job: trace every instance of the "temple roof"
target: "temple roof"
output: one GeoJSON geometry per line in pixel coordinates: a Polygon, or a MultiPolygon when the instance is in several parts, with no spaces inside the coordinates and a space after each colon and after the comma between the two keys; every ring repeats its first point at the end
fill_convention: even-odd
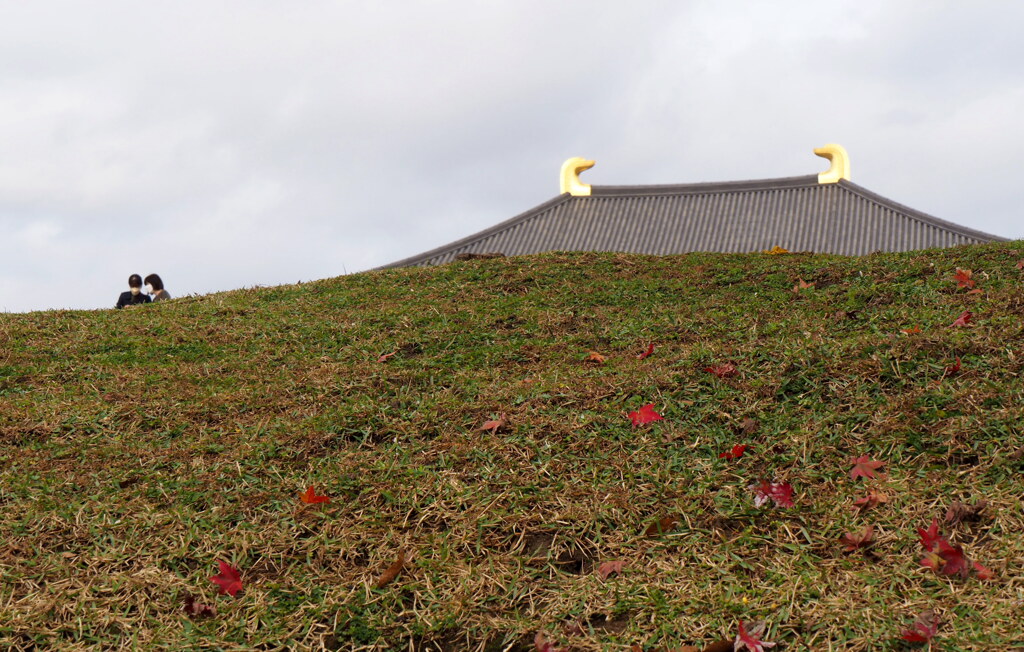
{"type": "Polygon", "coordinates": [[[517,255],[556,251],[612,251],[661,255],[694,252],[753,252],[779,247],[791,251],[860,255],[881,251],[901,251],[1002,241],[1007,239],[948,222],[889,200],[843,178],[822,182],[825,174],[761,180],[674,185],[580,186],[577,173],[573,181],[588,194],[573,194],[571,182],[562,186],[571,190],[510,219],[465,238],[385,266],[386,268],[443,264],[462,254],[496,253],[517,255]]]}

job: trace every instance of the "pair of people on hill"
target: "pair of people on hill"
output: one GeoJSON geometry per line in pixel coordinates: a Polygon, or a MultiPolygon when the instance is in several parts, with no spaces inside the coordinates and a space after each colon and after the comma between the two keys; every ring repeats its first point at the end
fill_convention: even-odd
{"type": "Polygon", "coordinates": [[[121,293],[116,305],[118,309],[131,305],[135,305],[170,299],[171,297],[164,288],[161,278],[156,274],[150,274],[144,280],[137,274],[132,274],[128,279],[129,291],[121,293]],[[145,291],[141,288],[145,282],[145,291]]]}

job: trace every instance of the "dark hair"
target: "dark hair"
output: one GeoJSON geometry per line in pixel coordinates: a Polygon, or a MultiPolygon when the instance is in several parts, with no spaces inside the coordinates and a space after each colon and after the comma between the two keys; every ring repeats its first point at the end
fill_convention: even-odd
{"type": "Polygon", "coordinates": [[[154,290],[163,290],[164,288],[161,278],[156,274],[149,274],[144,280],[146,284],[152,285],[154,290]]]}
{"type": "Polygon", "coordinates": [[[130,288],[141,288],[143,282],[141,276],[137,274],[131,274],[128,280],[128,284],[130,288]]]}

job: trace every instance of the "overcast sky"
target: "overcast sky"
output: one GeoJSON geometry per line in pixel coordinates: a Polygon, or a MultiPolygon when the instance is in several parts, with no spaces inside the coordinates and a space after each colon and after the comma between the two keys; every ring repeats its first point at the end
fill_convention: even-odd
{"type": "Polygon", "coordinates": [[[464,237],[557,196],[559,165],[573,155],[597,160],[583,181],[600,185],[721,181],[815,174],[828,166],[811,149],[833,141],[850,153],[853,181],[886,197],[946,220],[1005,237],[1024,238],[1024,164],[1024,3],[943,1],[769,2],[541,0],[338,2],[322,0],[10,1],[0,1],[0,311],[112,307],[131,273],[159,272],[172,296],[311,280],[369,269],[464,237]]]}

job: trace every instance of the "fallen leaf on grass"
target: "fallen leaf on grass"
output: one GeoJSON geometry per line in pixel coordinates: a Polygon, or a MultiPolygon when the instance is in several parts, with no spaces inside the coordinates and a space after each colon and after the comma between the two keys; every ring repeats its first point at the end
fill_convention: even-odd
{"type": "Polygon", "coordinates": [[[608,561],[610,562],[605,562],[600,565],[597,570],[597,574],[601,580],[606,580],[611,574],[620,574],[624,566],[625,561],[608,561]]]}
{"type": "Polygon", "coordinates": [[[969,290],[969,291],[965,293],[968,295],[978,295],[983,294],[983,290],[979,288],[969,290]]]}
{"type": "Polygon", "coordinates": [[[808,289],[812,289],[816,286],[814,282],[809,283],[805,282],[802,278],[798,278],[798,283],[793,286],[792,291],[795,294],[799,294],[801,290],[808,289]]]}
{"type": "Polygon", "coordinates": [[[949,327],[967,327],[970,322],[972,321],[973,315],[970,310],[964,310],[961,314],[949,327]]]}
{"type": "Polygon", "coordinates": [[[953,276],[953,280],[957,283],[958,287],[965,288],[973,288],[976,283],[972,278],[972,270],[957,268],[953,276]]]}
{"type": "Polygon", "coordinates": [[[960,357],[956,357],[954,364],[946,367],[943,374],[943,378],[955,375],[961,371],[962,366],[960,357]]]}
{"type": "Polygon", "coordinates": [[[1019,270],[1024,270],[1024,259],[1022,259],[1016,263],[1015,267],[1019,270]]]}
{"type": "Polygon", "coordinates": [[[653,353],[655,349],[655,343],[650,343],[647,347],[645,351],[637,355],[638,359],[642,360],[648,357],[653,353]]]}
{"type": "Polygon", "coordinates": [[[548,641],[542,632],[537,632],[534,639],[535,651],[538,652],[559,652],[558,648],[554,647],[554,643],[548,641]]]}
{"type": "Polygon", "coordinates": [[[917,532],[919,536],[920,543],[925,550],[929,551],[933,550],[936,544],[941,538],[938,532],[938,522],[934,517],[928,529],[917,528],[917,532]]]}
{"type": "Polygon", "coordinates": [[[748,649],[752,652],[763,652],[765,648],[769,648],[774,647],[777,643],[760,640],[763,635],[767,624],[763,621],[749,621],[745,623],[741,621],[739,624],[739,629],[738,634],[734,642],[734,650],[739,651],[744,649],[748,649]]]}
{"type": "Polygon", "coordinates": [[[867,496],[858,499],[854,501],[852,508],[854,512],[867,510],[880,504],[889,502],[886,494],[878,492],[870,492],[867,496]]]}
{"type": "Polygon", "coordinates": [[[919,615],[909,629],[903,631],[901,638],[910,642],[925,643],[930,642],[933,637],[937,634],[937,629],[938,623],[934,611],[928,610],[919,615]]]}
{"type": "Polygon", "coordinates": [[[779,255],[791,253],[788,250],[777,245],[773,245],[770,249],[765,250],[761,253],[772,255],[779,255]]]}
{"type": "Polygon", "coordinates": [[[397,350],[390,353],[380,355],[377,360],[378,363],[382,363],[385,362],[392,357],[397,354],[397,350]]]}
{"type": "Polygon", "coordinates": [[[313,486],[309,486],[305,492],[300,495],[300,498],[303,503],[310,504],[326,503],[330,501],[329,497],[325,495],[317,495],[313,486]]]}
{"type": "Polygon", "coordinates": [[[655,537],[668,532],[672,530],[679,521],[678,517],[669,515],[671,516],[666,516],[650,524],[644,533],[647,538],[655,537]]]}
{"type": "Polygon", "coordinates": [[[748,447],[748,445],[743,445],[737,444],[732,447],[730,451],[720,453],[718,457],[722,459],[738,459],[743,456],[744,452],[748,447]]]}
{"type": "Polygon", "coordinates": [[[986,580],[991,579],[993,575],[991,570],[982,565],[967,558],[961,546],[955,546],[939,534],[937,519],[934,519],[927,530],[921,528],[917,529],[921,544],[926,551],[925,557],[921,559],[920,564],[931,569],[936,573],[947,576],[969,577],[972,567],[979,579],[986,580]]]}
{"type": "Polygon", "coordinates": [[[863,455],[856,458],[852,459],[853,467],[850,472],[851,479],[856,479],[857,477],[876,478],[875,471],[884,465],[885,461],[871,460],[868,455],[863,455]]]}
{"type": "Polygon", "coordinates": [[[478,428],[479,431],[491,431],[492,434],[495,434],[507,424],[507,418],[505,413],[501,413],[497,420],[489,420],[484,422],[483,425],[478,428]]]}
{"type": "Polygon", "coordinates": [[[845,534],[840,538],[846,548],[846,552],[853,552],[862,547],[866,547],[872,542],[873,536],[873,525],[868,525],[859,533],[850,532],[845,534]]]}
{"type": "Polygon", "coordinates": [[[190,594],[186,594],[183,601],[184,603],[183,609],[189,617],[196,619],[211,617],[216,615],[216,610],[214,606],[201,604],[196,601],[195,597],[190,594]]]}
{"type": "Polygon", "coordinates": [[[210,578],[210,581],[218,585],[218,594],[226,594],[235,597],[238,592],[242,590],[243,586],[238,569],[222,561],[218,561],[220,573],[210,578]]]}
{"type": "Polygon", "coordinates": [[[734,363],[730,361],[730,362],[721,363],[703,368],[703,371],[710,373],[719,378],[729,378],[738,374],[738,371],[734,363]]]}
{"type": "Polygon", "coordinates": [[[762,481],[757,485],[751,485],[747,487],[755,492],[754,503],[756,507],[761,507],[770,500],[778,507],[789,508],[795,506],[792,501],[793,489],[789,483],[771,483],[766,481],[762,481]]]}
{"type": "Polygon", "coordinates": [[[606,360],[604,356],[597,352],[591,351],[585,359],[584,362],[599,365],[604,364],[606,360]]]}
{"type": "Polygon", "coordinates": [[[388,567],[373,586],[378,589],[382,588],[394,580],[401,572],[405,564],[412,557],[407,557],[407,551],[404,549],[399,551],[397,560],[388,567]]]}
{"type": "Polygon", "coordinates": [[[922,332],[920,328],[916,325],[910,328],[906,329],[900,329],[904,334],[911,335],[918,334],[922,332]]]}
{"type": "Polygon", "coordinates": [[[945,521],[952,525],[967,521],[977,521],[981,519],[982,512],[988,507],[988,500],[979,500],[973,505],[968,505],[955,499],[947,510],[945,517],[945,521]]]}
{"type": "Polygon", "coordinates": [[[653,408],[654,404],[653,403],[642,406],[638,411],[632,411],[627,414],[634,427],[651,423],[657,421],[663,420],[663,416],[657,413],[653,408]]]}

